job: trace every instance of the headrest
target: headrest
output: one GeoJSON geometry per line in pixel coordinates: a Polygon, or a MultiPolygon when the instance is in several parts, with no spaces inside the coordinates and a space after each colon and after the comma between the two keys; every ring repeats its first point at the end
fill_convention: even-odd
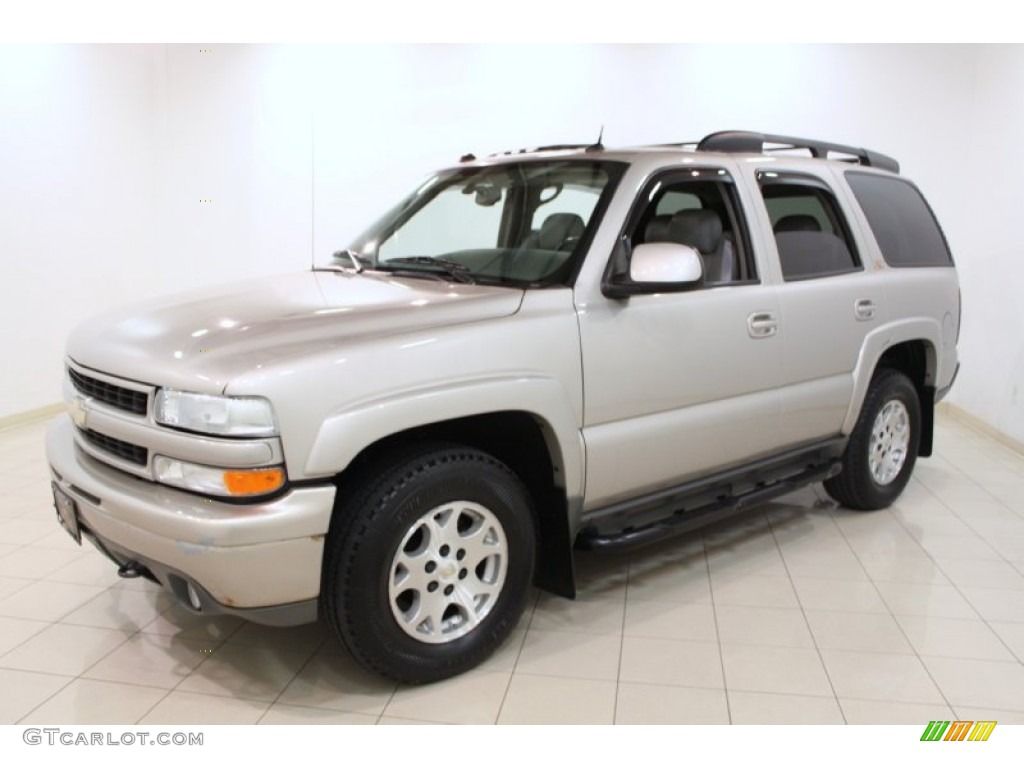
{"type": "Polygon", "coordinates": [[[583,220],[579,215],[571,213],[555,213],[548,216],[543,223],[538,234],[538,246],[543,249],[554,250],[560,249],[570,238],[582,236],[585,228],[583,220]]]}
{"type": "Polygon", "coordinates": [[[723,233],[722,224],[717,214],[710,210],[699,209],[680,211],[673,215],[670,221],[668,229],[668,239],[674,242],[693,246],[702,254],[714,253],[718,249],[723,233]]]}
{"type": "Polygon", "coordinates": [[[671,220],[671,215],[666,214],[653,217],[646,226],[644,233],[644,243],[657,242],[663,242],[669,239],[668,236],[669,225],[671,220]]]}
{"type": "Polygon", "coordinates": [[[818,232],[822,231],[821,227],[817,219],[811,215],[803,214],[794,214],[785,216],[778,220],[773,229],[775,233],[788,232],[818,232]]]}

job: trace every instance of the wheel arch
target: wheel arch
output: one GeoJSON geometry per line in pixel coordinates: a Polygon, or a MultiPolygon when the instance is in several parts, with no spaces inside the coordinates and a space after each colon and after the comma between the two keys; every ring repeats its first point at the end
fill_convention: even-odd
{"type": "Polygon", "coordinates": [[[854,395],[843,426],[843,434],[850,434],[855,426],[873,377],[882,367],[897,370],[908,376],[917,391],[921,409],[921,431],[918,455],[924,457],[932,455],[934,428],[934,407],[938,366],[937,348],[941,337],[941,328],[934,320],[924,319],[894,327],[879,329],[865,340],[854,374],[854,395]]]}
{"type": "Polygon", "coordinates": [[[566,458],[556,432],[550,423],[536,414],[524,411],[497,411],[470,415],[423,424],[381,437],[360,450],[335,477],[340,492],[367,467],[379,466],[389,455],[408,450],[411,445],[444,443],[465,445],[487,453],[503,463],[517,475],[532,496],[535,505],[538,542],[535,581],[536,586],[562,596],[575,597],[575,584],[570,526],[570,499],[566,486],[566,458]]]}

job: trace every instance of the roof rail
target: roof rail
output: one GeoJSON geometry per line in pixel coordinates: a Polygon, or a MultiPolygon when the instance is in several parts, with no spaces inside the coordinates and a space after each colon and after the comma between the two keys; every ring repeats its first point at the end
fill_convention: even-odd
{"type": "Polygon", "coordinates": [[[861,165],[898,173],[900,169],[898,161],[889,156],[866,149],[814,140],[744,131],[722,131],[705,136],[697,145],[698,151],[707,151],[733,153],[764,153],[768,151],[791,149],[807,149],[814,158],[827,159],[830,152],[854,156],[861,165]],[[774,144],[779,146],[766,150],[764,144],[774,144]]]}
{"type": "Polygon", "coordinates": [[[590,144],[555,144],[528,148],[521,148],[517,150],[508,150],[496,152],[489,155],[491,157],[506,156],[520,154],[529,154],[543,152],[563,151],[584,149],[582,150],[589,150],[596,145],[590,144]]]}
{"type": "Polygon", "coordinates": [[[590,144],[556,144],[552,145],[539,146],[525,151],[528,152],[562,151],[566,150],[586,149],[592,145],[590,144]]]}

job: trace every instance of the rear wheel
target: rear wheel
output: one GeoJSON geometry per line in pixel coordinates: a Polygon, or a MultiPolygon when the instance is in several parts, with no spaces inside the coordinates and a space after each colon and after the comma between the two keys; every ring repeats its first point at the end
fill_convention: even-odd
{"type": "Polygon", "coordinates": [[[476,666],[499,647],[519,619],[531,587],[534,564],[534,522],[529,494],[515,475],[495,458],[474,449],[456,446],[432,446],[365,468],[365,479],[341,497],[328,546],[323,595],[326,618],[359,663],[389,677],[413,684],[446,678],[476,666]]]}
{"type": "Polygon", "coordinates": [[[875,510],[891,505],[902,492],[910,478],[916,460],[920,436],[921,413],[917,389],[904,373],[890,369],[883,369],[877,372],[870,386],[858,420],[843,456],[841,474],[824,482],[826,491],[843,506],[858,510],[875,510]]]}

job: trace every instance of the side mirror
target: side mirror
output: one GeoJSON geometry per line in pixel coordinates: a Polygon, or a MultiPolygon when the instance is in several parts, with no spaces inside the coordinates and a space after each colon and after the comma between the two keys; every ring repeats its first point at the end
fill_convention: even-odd
{"type": "Polygon", "coordinates": [[[701,282],[703,275],[703,262],[697,250],[691,246],[675,243],[658,242],[638,245],[633,249],[629,264],[629,274],[614,275],[604,286],[604,294],[612,298],[623,298],[637,294],[679,292],[691,289],[701,282]]]}
{"type": "Polygon", "coordinates": [[[696,249],[691,246],[673,243],[658,242],[638,245],[634,248],[630,264],[630,279],[636,284],[684,284],[688,287],[702,278],[703,272],[702,260],[696,249]]]}

